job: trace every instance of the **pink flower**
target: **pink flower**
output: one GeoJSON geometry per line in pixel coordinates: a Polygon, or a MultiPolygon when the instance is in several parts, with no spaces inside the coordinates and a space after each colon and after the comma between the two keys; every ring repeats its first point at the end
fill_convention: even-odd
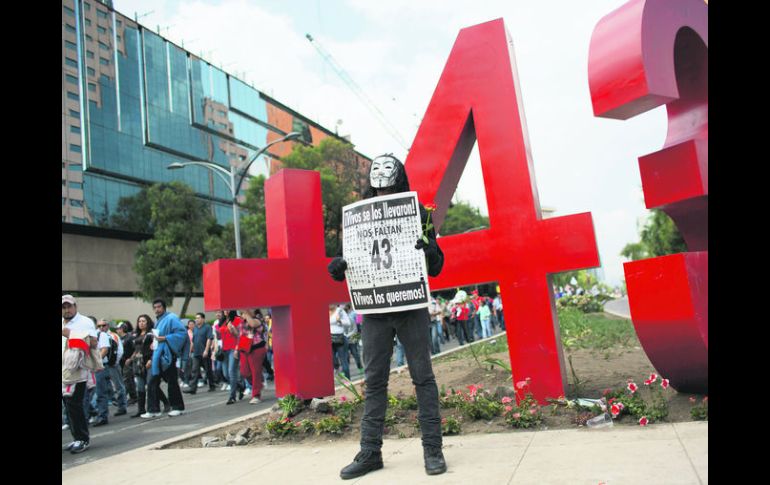
{"type": "Polygon", "coordinates": [[[347,400],[348,399],[344,396],[341,396],[340,398],[340,402],[346,402],[347,400]]]}
{"type": "Polygon", "coordinates": [[[690,402],[694,404],[696,401],[695,397],[692,397],[692,395],[689,399],[690,402]]]}
{"type": "Polygon", "coordinates": [[[524,389],[528,384],[529,383],[525,380],[526,381],[520,381],[515,384],[516,388],[520,390],[524,389]]]}
{"type": "Polygon", "coordinates": [[[447,423],[447,419],[446,418],[442,418],[442,424],[446,424],[447,423]]]}
{"type": "Polygon", "coordinates": [[[521,416],[522,415],[518,412],[516,413],[515,413],[511,416],[515,419],[519,419],[521,416]]]}
{"type": "Polygon", "coordinates": [[[512,406],[508,405],[509,406],[505,406],[505,411],[508,412],[512,411],[512,406]]]}
{"type": "Polygon", "coordinates": [[[705,396],[703,400],[704,403],[708,402],[708,396],[705,396]]]}
{"type": "Polygon", "coordinates": [[[621,409],[618,405],[612,405],[611,408],[611,413],[613,417],[617,417],[620,413],[621,409]]]}
{"type": "Polygon", "coordinates": [[[655,382],[656,381],[658,377],[657,374],[653,373],[651,373],[649,379],[651,383],[655,382]]]}
{"type": "Polygon", "coordinates": [[[471,385],[467,386],[470,391],[470,396],[472,397],[476,395],[478,391],[479,387],[478,387],[474,385],[471,385]]]}
{"type": "Polygon", "coordinates": [[[537,413],[537,409],[535,408],[530,408],[529,412],[532,416],[533,415],[537,413]]]}
{"type": "Polygon", "coordinates": [[[633,393],[635,393],[636,392],[638,388],[636,384],[632,382],[629,382],[627,389],[633,393]]]}
{"type": "Polygon", "coordinates": [[[513,400],[511,397],[505,396],[501,399],[501,401],[503,404],[507,404],[513,401],[513,400]]]}
{"type": "Polygon", "coordinates": [[[643,416],[639,421],[639,425],[642,426],[646,426],[648,423],[649,422],[647,418],[643,416]]]}
{"type": "Polygon", "coordinates": [[[644,383],[644,384],[648,386],[654,381],[647,379],[649,380],[645,380],[644,383]]]}
{"type": "Polygon", "coordinates": [[[608,388],[603,391],[603,396],[605,396],[611,392],[611,389],[608,388]]]}
{"type": "Polygon", "coordinates": [[[661,383],[661,387],[664,389],[667,389],[669,386],[669,380],[667,379],[662,379],[661,383]]]}
{"type": "Polygon", "coordinates": [[[616,405],[618,405],[621,411],[625,408],[624,404],[621,402],[620,402],[616,405]]]}

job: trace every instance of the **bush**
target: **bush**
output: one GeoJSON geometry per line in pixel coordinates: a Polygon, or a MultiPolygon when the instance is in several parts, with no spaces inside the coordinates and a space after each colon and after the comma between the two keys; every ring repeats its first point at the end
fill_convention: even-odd
{"type": "Polygon", "coordinates": [[[443,436],[456,435],[461,433],[461,424],[459,420],[452,416],[448,416],[443,418],[441,424],[442,434],[443,436]]]}
{"type": "Polygon", "coordinates": [[[270,435],[281,437],[284,437],[296,433],[296,427],[294,422],[288,417],[285,417],[279,420],[268,421],[266,425],[266,429],[270,435]]]}
{"type": "MultiPolygon", "coordinates": [[[[708,398],[707,396],[702,399],[701,404],[693,406],[690,411],[691,417],[695,420],[708,420],[708,398]]],[[[690,402],[694,404],[698,401],[693,397],[690,397],[690,402]]]]}
{"type": "Polygon", "coordinates": [[[465,417],[475,420],[489,420],[499,415],[502,411],[503,407],[501,403],[497,402],[490,392],[482,389],[482,385],[469,385],[467,394],[461,391],[450,392],[440,397],[440,405],[445,408],[454,408],[461,412],[465,417]]]}
{"type": "Polygon", "coordinates": [[[501,406],[504,406],[503,417],[506,423],[510,426],[516,428],[528,428],[540,425],[544,419],[541,407],[533,396],[529,390],[530,378],[525,379],[527,380],[516,383],[517,392],[517,396],[524,395],[517,405],[510,396],[501,398],[501,406]]]}
{"type": "Polygon", "coordinates": [[[303,402],[296,397],[292,394],[288,394],[282,398],[278,400],[278,405],[283,411],[284,417],[291,417],[297,414],[302,410],[303,406],[303,402]]]}
{"type": "Polygon", "coordinates": [[[604,304],[612,298],[608,295],[604,294],[599,294],[595,296],[589,293],[585,293],[580,295],[567,295],[562,297],[557,300],[557,308],[575,308],[585,313],[591,313],[602,312],[604,304]]]}
{"type": "Polygon", "coordinates": [[[332,434],[342,434],[348,423],[348,422],[343,416],[329,416],[318,421],[315,425],[315,427],[317,434],[325,433],[332,434]]]}
{"type": "Polygon", "coordinates": [[[629,379],[628,385],[624,388],[617,389],[613,391],[608,390],[604,393],[613,418],[618,419],[627,414],[632,416],[645,425],[649,422],[663,421],[668,415],[669,411],[667,402],[663,394],[669,389],[668,380],[653,374],[644,383],[647,390],[643,391],[650,396],[650,400],[645,400],[639,387],[629,379]],[[660,377],[660,384],[656,383],[660,377]]]}

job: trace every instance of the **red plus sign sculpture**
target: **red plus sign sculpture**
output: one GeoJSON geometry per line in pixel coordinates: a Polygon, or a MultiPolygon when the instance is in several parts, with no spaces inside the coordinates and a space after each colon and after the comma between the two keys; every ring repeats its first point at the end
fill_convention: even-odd
{"type": "Polygon", "coordinates": [[[276,397],[293,394],[302,399],[333,395],[334,387],[328,307],[329,303],[346,301],[348,296],[345,284],[331,280],[326,268],[331,258],[325,257],[320,178],[319,173],[314,171],[284,169],[265,182],[265,197],[268,247],[268,259],[223,259],[205,265],[203,270],[204,304],[206,310],[272,307],[273,325],[273,345],[276,381],[276,397]]]}
{"type": "Polygon", "coordinates": [[[647,209],[660,208],[673,219],[686,242],[689,252],[628,263],[624,265],[631,314],[640,342],[655,368],[679,391],[704,393],[708,391],[708,49],[708,8],[702,0],[633,0],[604,17],[597,25],[592,36],[589,57],[589,82],[595,115],[624,120],[665,103],[668,114],[668,132],[663,150],[640,158],[639,164],[647,209]]]}
{"type": "Polygon", "coordinates": [[[565,394],[566,379],[557,317],[549,274],[599,265],[591,215],[587,213],[542,220],[516,71],[512,42],[502,22],[502,18],[461,30],[447,62],[405,163],[412,189],[418,191],[421,203],[435,202],[438,207],[433,219],[439,229],[474,143],[477,138],[491,228],[471,233],[441,237],[439,243],[445,255],[445,266],[440,276],[429,281],[432,290],[499,280],[504,308],[510,358],[514,382],[530,376],[532,393],[540,401],[565,394]]]}

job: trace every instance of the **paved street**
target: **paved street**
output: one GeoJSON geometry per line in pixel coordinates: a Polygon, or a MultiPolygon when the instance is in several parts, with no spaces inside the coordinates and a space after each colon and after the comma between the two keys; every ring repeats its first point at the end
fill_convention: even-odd
{"type": "Polygon", "coordinates": [[[609,301],[605,303],[604,308],[605,312],[618,316],[629,319],[631,318],[628,297],[624,297],[619,299],[609,301]]]}
{"type": "MultiPolygon", "coordinates": [[[[127,451],[159,441],[182,435],[192,431],[221,423],[271,407],[276,401],[273,382],[262,391],[263,402],[258,405],[248,405],[249,396],[233,405],[224,405],[228,398],[229,391],[221,391],[209,392],[207,387],[200,388],[195,395],[183,394],[186,410],[182,416],[171,418],[166,415],[155,419],[130,418],[136,411],[136,406],[128,406],[129,414],[118,417],[112,417],[117,408],[110,406],[109,425],[94,428],[90,427],[91,438],[89,451],[76,455],[62,451],[62,470],[127,451]]],[[[357,369],[353,358],[350,367],[352,382],[363,378],[363,372],[357,369]]],[[[65,429],[62,433],[62,448],[72,441],[71,431],[65,429]]],[[[441,346],[442,352],[457,347],[457,339],[441,346]]],[[[392,367],[396,367],[394,356],[392,367]]],[[[164,393],[168,388],[163,384],[164,393]]]]}

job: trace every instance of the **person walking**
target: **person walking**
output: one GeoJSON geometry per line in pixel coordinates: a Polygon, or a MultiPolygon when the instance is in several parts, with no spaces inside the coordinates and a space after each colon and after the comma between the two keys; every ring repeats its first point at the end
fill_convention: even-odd
{"type": "MultiPolygon", "coordinates": [[[[87,360],[86,353],[90,357],[91,349],[96,347],[98,337],[96,328],[92,320],[82,315],[78,312],[76,299],[71,295],[62,295],[63,383],[64,384],[65,359],[68,349],[80,349],[83,353],[82,362],[87,360]]],[[[73,454],[78,454],[87,450],[90,445],[90,436],[88,426],[88,421],[84,405],[86,390],[89,379],[94,379],[93,371],[86,370],[73,378],[74,382],[67,392],[63,392],[63,400],[73,441],[65,448],[73,454]]]]}
{"type": "Polygon", "coordinates": [[[157,319],[157,346],[153,352],[151,363],[148,396],[148,412],[140,416],[145,419],[161,416],[159,409],[159,392],[161,379],[167,382],[171,407],[168,416],[173,417],[181,415],[185,409],[183,397],[179,386],[176,361],[181,352],[187,338],[186,329],[176,314],[167,311],[166,302],[161,299],[156,299],[153,303],[153,310],[157,319]]]}
{"type": "Polygon", "coordinates": [[[332,349],[332,354],[339,363],[346,378],[350,380],[349,359],[347,351],[348,343],[345,333],[351,328],[350,321],[347,315],[344,311],[341,306],[330,305],[329,310],[330,326],[332,349]]]}
{"type": "Polygon", "coordinates": [[[261,319],[257,318],[253,310],[245,309],[242,314],[246,321],[242,323],[239,341],[240,363],[240,370],[242,377],[251,383],[251,399],[249,404],[257,404],[261,402],[261,394],[263,386],[263,363],[267,352],[266,343],[266,332],[264,324],[261,319]]]}
{"type": "MultiPolygon", "coordinates": [[[[147,401],[148,375],[151,365],[153,350],[153,344],[154,334],[151,332],[154,327],[154,323],[149,315],[144,314],[137,317],[137,323],[134,335],[134,352],[129,359],[133,370],[135,384],[137,391],[137,412],[130,418],[136,418],[141,416],[147,412],[147,401]]],[[[158,399],[164,404],[164,412],[170,412],[170,404],[166,396],[160,388],[157,388],[158,399]]]]}
{"type": "Polygon", "coordinates": [[[203,367],[206,376],[209,383],[209,392],[215,391],[215,386],[212,374],[210,354],[214,342],[212,327],[205,322],[205,314],[201,313],[197,313],[195,318],[193,330],[192,343],[191,371],[188,388],[182,392],[192,394],[196,394],[198,386],[197,384],[201,367],[203,367]]]}
{"type": "Polygon", "coordinates": [[[227,405],[234,404],[236,395],[239,394],[239,400],[243,398],[244,392],[241,381],[239,366],[239,353],[237,349],[237,340],[239,336],[239,330],[242,320],[237,314],[236,310],[229,310],[223,322],[221,319],[219,325],[219,330],[222,340],[222,348],[224,352],[223,370],[225,377],[229,382],[228,386],[230,391],[227,405]]]}
{"type": "Polygon", "coordinates": [[[478,314],[481,323],[482,329],[482,338],[486,338],[491,336],[491,327],[490,320],[491,312],[485,300],[482,300],[479,305],[478,314]]]}
{"type": "Polygon", "coordinates": [[[137,394],[132,367],[129,361],[134,352],[134,341],[133,327],[129,321],[123,321],[118,326],[116,331],[120,338],[123,346],[123,353],[119,363],[119,367],[122,373],[124,386],[128,395],[127,405],[130,406],[137,402],[137,394]]]}

